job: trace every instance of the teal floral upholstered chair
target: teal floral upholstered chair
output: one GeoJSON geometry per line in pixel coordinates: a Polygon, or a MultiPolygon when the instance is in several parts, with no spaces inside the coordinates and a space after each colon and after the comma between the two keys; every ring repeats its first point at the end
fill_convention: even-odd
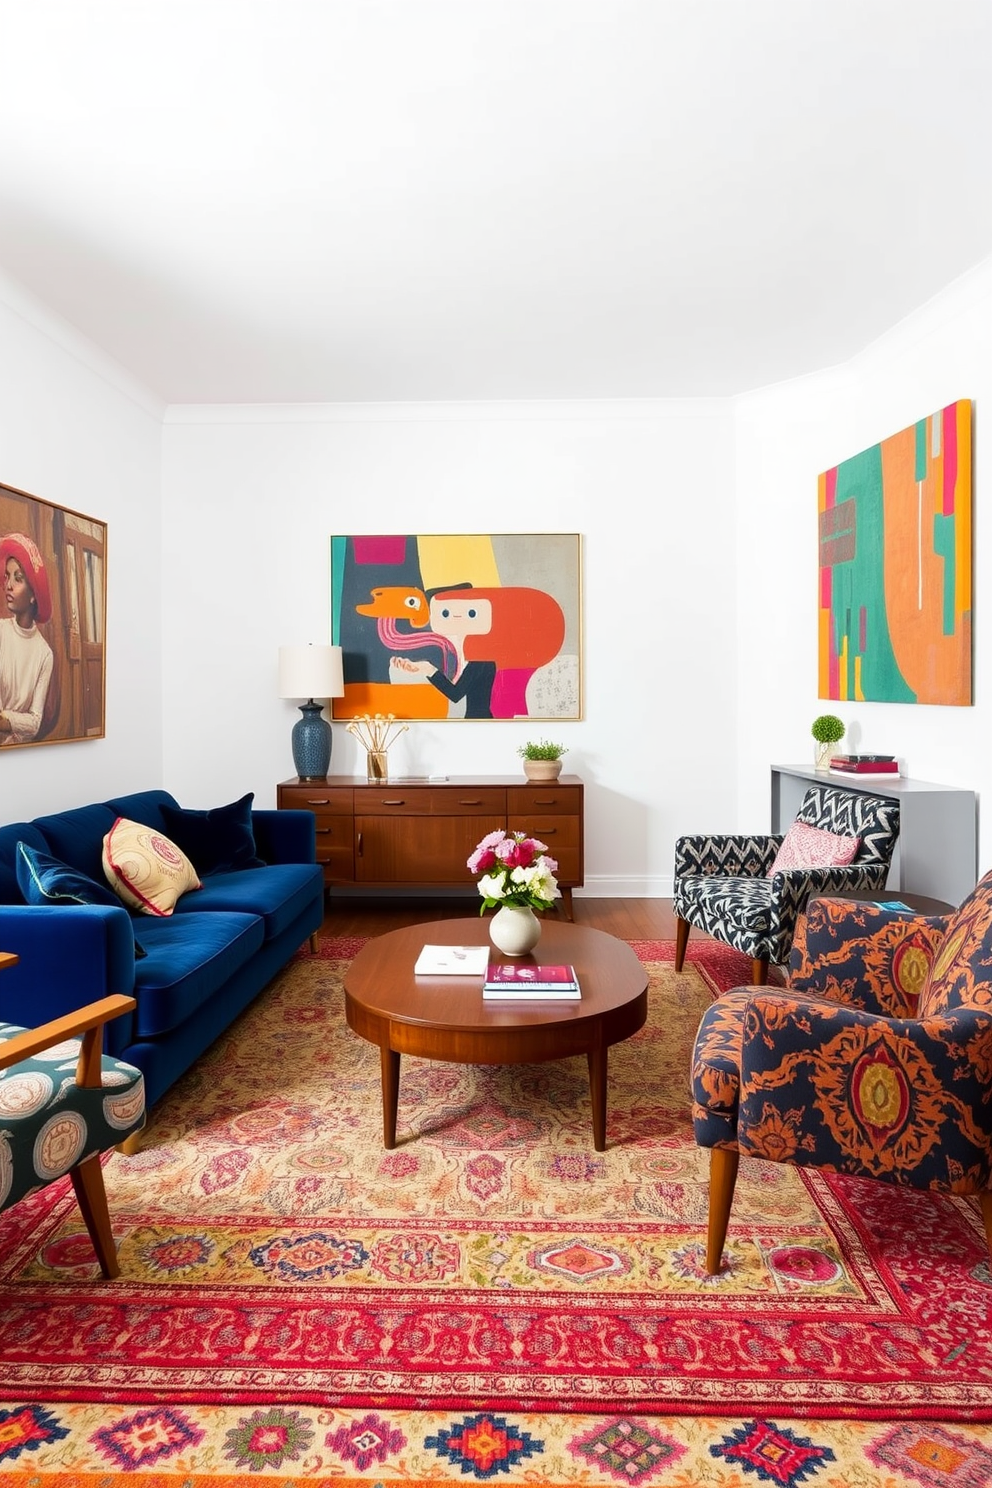
{"type": "Polygon", "coordinates": [[[696,1040],[691,1074],[696,1143],[711,1150],[706,1266],[711,1275],[720,1269],[740,1155],[875,1178],[892,1184],[978,1196],[991,1257],[992,1242],[992,872],[956,912],[942,918],[925,917],[863,901],[811,899],[795,933],[788,987],[741,987],[719,996],[703,1015],[696,1040]]]}
{"type": "MultiPolygon", "coordinates": [[[[144,1123],[145,1099],[143,1078],[137,1068],[101,1054],[104,1023],[136,1007],[133,998],[113,995],[31,1031],[0,1021],[0,1210],[4,1210],[36,1190],[68,1174],[104,1277],[112,1280],[119,1272],[100,1160],[101,1154],[119,1144],[144,1123]]],[[[16,963],[17,957],[0,953],[0,968],[16,963]]]]}
{"type": "Polygon", "coordinates": [[[797,818],[786,834],[683,836],[677,840],[674,883],[674,909],[676,917],[676,971],[682,970],[691,925],[751,957],[753,984],[766,983],[769,965],[787,962],[798,917],[811,895],[879,891],[885,886],[899,830],[899,809],[897,801],[818,784],[807,789],[797,818]]]}

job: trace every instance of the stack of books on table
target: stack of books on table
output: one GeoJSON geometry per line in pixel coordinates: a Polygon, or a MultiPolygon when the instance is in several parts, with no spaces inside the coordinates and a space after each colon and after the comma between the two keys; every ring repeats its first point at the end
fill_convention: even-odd
{"type": "Polygon", "coordinates": [[[574,967],[570,965],[541,965],[530,963],[489,963],[483,988],[483,999],[489,1001],[580,1001],[580,988],[574,967]]]}
{"type": "Polygon", "coordinates": [[[838,774],[864,776],[898,776],[900,772],[897,758],[891,755],[871,754],[846,754],[831,756],[829,764],[830,771],[838,774]]]}

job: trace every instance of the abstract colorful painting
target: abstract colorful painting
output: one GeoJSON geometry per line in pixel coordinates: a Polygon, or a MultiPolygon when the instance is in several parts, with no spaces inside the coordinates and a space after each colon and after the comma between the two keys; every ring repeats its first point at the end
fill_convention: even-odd
{"type": "Polygon", "coordinates": [[[392,714],[398,719],[577,719],[582,717],[580,547],[578,534],[556,534],[339,536],[331,538],[331,641],[343,649],[345,695],[332,701],[333,717],[341,719],[368,713],[392,714]]]}
{"type": "Polygon", "coordinates": [[[818,493],[819,565],[819,698],[955,705],[972,704],[972,548],[971,401],[958,400],[820,475],[818,493]]]}

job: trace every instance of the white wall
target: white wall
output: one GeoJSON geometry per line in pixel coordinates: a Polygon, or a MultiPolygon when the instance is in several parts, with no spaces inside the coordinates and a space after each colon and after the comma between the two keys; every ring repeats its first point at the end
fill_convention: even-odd
{"type": "MultiPolygon", "coordinates": [[[[861,750],[898,754],[906,774],[920,780],[964,787],[992,797],[992,754],[988,746],[992,716],[992,651],[984,637],[982,600],[992,586],[992,547],[982,521],[981,409],[992,404],[992,262],[988,260],[899,325],[847,366],[739,399],[736,405],[736,509],[738,561],[736,687],[740,725],[738,758],[739,822],[745,830],[767,824],[769,807],[768,763],[813,763],[810,724],[820,711],[836,712],[861,750]],[[954,400],[973,399],[974,563],[974,707],[960,707],[846,702],[825,704],[817,699],[816,559],[817,547],[816,479],[819,473],[954,400]]],[[[992,868],[992,821],[980,817],[979,873],[992,868]]]]}
{"type": "Polygon", "coordinates": [[[118,791],[159,784],[162,778],[160,516],[161,406],[93,346],[0,275],[0,482],[106,522],[108,587],[106,701],[106,738],[0,750],[0,821],[23,820],[47,812],[100,799],[118,791]]]}
{"type": "MultiPolygon", "coordinates": [[[[809,723],[824,706],[816,696],[816,475],[954,398],[971,397],[975,412],[975,704],[973,708],[832,704],[862,748],[896,751],[913,777],[992,790],[988,742],[992,653],[983,645],[981,600],[992,568],[992,547],[983,541],[980,443],[982,398],[992,392],[992,267],[989,260],[847,365],[729,402],[170,409],[166,413],[122,370],[0,276],[0,480],[109,522],[107,739],[0,752],[0,820],[12,820],[161,782],[188,805],[217,805],[251,788],[261,805],[274,804],[275,782],[292,774],[289,735],[297,708],[275,696],[278,645],[328,637],[328,539],[332,533],[407,531],[579,531],[584,549],[585,718],[566,725],[416,723],[395,748],[396,767],[410,773],[516,773],[516,744],[538,730],[568,742],[567,768],[587,780],[587,893],[669,894],[675,836],[684,830],[767,827],[769,763],[810,759],[809,723]]],[[[336,725],[333,769],[348,774],[363,768],[358,746],[336,725]]],[[[979,867],[992,867],[992,823],[982,823],[979,867]]]]}
{"type": "MultiPolygon", "coordinates": [[[[274,804],[276,782],[293,775],[289,736],[298,708],[276,698],[277,647],[284,643],[328,640],[329,537],[344,533],[577,531],[583,539],[585,718],[571,724],[415,723],[391,751],[400,772],[518,774],[517,744],[536,733],[561,738],[570,746],[565,768],[586,780],[586,892],[651,896],[670,893],[675,836],[706,816],[725,824],[735,818],[735,652],[725,622],[737,580],[734,521],[732,412],[727,402],[684,401],[656,403],[226,409],[169,409],[164,440],[165,577],[164,758],[167,786],[188,806],[214,806],[252,788],[260,805],[274,804]]],[[[332,773],[364,772],[364,754],[340,723],[334,727],[332,773]]]]}

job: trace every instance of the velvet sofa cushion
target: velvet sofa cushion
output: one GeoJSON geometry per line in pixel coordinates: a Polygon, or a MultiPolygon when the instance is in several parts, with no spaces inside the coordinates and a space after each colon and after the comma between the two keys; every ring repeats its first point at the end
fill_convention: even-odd
{"type": "MultiPolygon", "coordinates": [[[[81,904],[120,907],[120,899],[107,885],[93,880],[79,870],[67,865],[21,840],[18,844],[16,870],[18,884],[26,903],[30,905],[61,905],[81,904]]],[[[135,938],[135,956],[140,959],[146,955],[143,945],[135,938]]]]}
{"type": "Polygon", "coordinates": [[[283,864],[209,876],[195,895],[182,898],[176,906],[176,919],[183,919],[188,912],[215,911],[242,911],[258,915],[264,923],[264,939],[269,942],[287,929],[313,900],[315,879],[322,883],[319,864],[283,864]]]}
{"type": "Polygon", "coordinates": [[[200,881],[192,864],[183,852],[163,834],[141,823],[118,817],[104,839],[102,864],[106,880],[129,908],[150,916],[170,916],[183,893],[200,888],[200,881]]]}
{"type": "Polygon", "coordinates": [[[136,1037],[149,1039],[179,1027],[228,982],[263,945],[263,924],[257,916],[241,913],[213,912],[157,917],[142,923],[142,935],[148,956],[135,967],[134,995],[138,1005],[133,1015],[136,1037]]]}
{"type": "Polygon", "coordinates": [[[33,824],[41,833],[45,841],[46,850],[54,857],[81,870],[96,881],[105,881],[102,864],[103,839],[112,826],[116,814],[104,805],[98,803],[36,818],[33,824]]]}
{"type": "Polygon", "coordinates": [[[257,853],[252,824],[253,791],[227,805],[204,810],[186,809],[163,804],[161,809],[166,831],[175,844],[187,855],[201,879],[217,873],[262,867],[264,863],[257,853]]]}

